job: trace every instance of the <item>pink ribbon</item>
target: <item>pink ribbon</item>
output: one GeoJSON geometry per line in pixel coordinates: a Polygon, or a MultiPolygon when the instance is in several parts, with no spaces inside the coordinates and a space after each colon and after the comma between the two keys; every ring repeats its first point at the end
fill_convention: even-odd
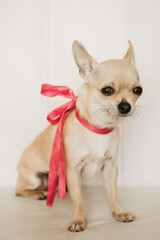
{"type": "Polygon", "coordinates": [[[57,184],[58,168],[59,166],[59,174],[58,191],[60,199],[65,199],[66,197],[66,183],[65,162],[63,149],[62,140],[62,135],[63,127],[67,112],[75,108],[76,102],[76,97],[71,89],[65,86],[53,86],[48,84],[44,84],[42,85],[41,94],[42,94],[49,97],[53,97],[59,95],[68,98],[72,99],[71,101],[65,104],[54,110],[49,114],[47,118],[51,123],[52,124],[56,124],[59,122],[56,132],[55,139],[54,138],[53,148],[50,161],[50,166],[48,182],[48,184],[47,205],[50,206],[52,205],[56,192],[57,184]],[[60,167],[59,164],[59,158],[60,160],[60,167]]]}
{"type": "Polygon", "coordinates": [[[113,132],[113,128],[100,128],[93,125],[89,124],[87,120],[83,118],[81,118],[78,111],[76,111],[76,117],[81,124],[86,128],[91,131],[98,134],[107,134],[111,132],[112,130],[113,132]]]}
{"type": "MultiPolygon", "coordinates": [[[[53,86],[48,84],[44,84],[42,85],[41,94],[42,94],[49,97],[54,97],[58,95],[61,96],[71,99],[71,101],[59,107],[51,112],[47,117],[48,121],[50,121],[52,125],[59,123],[56,131],[55,138],[53,144],[53,148],[50,161],[50,165],[48,183],[47,205],[52,206],[56,192],[57,186],[57,182],[58,170],[59,168],[59,174],[58,191],[60,199],[65,199],[66,197],[66,182],[65,163],[63,147],[62,140],[62,133],[65,120],[67,112],[75,108],[76,106],[76,100],[77,98],[71,89],[65,86],[53,86]],[[59,159],[60,161],[60,167],[59,164],[59,159]]],[[[101,134],[106,134],[110,133],[113,129],[114,128],[104,128],[102,129],[93,125],[89,124],[87,120],[83,118],[81,118],[78,111],[76,111],[76,117],[81,124],[89,130],[96,133],[101,134]]]]}

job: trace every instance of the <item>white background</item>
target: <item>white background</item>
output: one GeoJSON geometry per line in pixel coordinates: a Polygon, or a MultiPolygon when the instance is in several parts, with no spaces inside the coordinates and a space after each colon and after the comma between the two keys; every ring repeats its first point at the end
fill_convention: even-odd
{"type": "MultiPolygon", "coordinates": [[[[78,70],[75,64],[72,56],[71,47],[73,40],[78,39],[83,43],[94,58],[100,62],[112,58],[123,58],[128,46],[127,40],[130,39],[134,45],[136,57],[136,66],[139,71],[142,83],[144,87],[144,94],[138,102],[139,110],[133,118],[128,120],[123,124],[122,133],[121,147],[118,164],[120,169],[119,184],[124,185],[160,185],[160,143],[159,139],[160,133],[160,96],[159,92],[160,84],[160,67],[159,63],[160,47],[160,1],[155,0],[68,0],[0,0],[0,124],[0,186],[14,186],[17,178],[16,166],[22,152],[48,124],[46,117],[50,110],[65,100],[59,98],[55,99],[48,99],[40,95],[41,83],[47,83],[70,86],[77,94],[79,88],[83,81],[78,74],[78,70]]],[[[94,180],[92,183],[96,184],[98,180],[94,180]]]]}

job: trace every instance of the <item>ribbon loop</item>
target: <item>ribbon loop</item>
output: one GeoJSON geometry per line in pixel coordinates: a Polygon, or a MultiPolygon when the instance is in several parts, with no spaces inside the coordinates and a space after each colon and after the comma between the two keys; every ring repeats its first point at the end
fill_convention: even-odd
{"type": "Polygon", "coordinates": [[[46,96],[51,97],[58,96],[56,95],[62,96],[66,98],[75,99],[76,97],[73,91],[69,88],[65,86],[53,86],[49,84],[42,84],[41,94],[46,96]]]}
{"type": "Polygon", "coordinates": [[[47,120],[51,122],[52,125],[53,123],[53,125],[58,123],[64,111],[66,111],[67,107],[69,103],[67,103],[63,105],[62,106],[57,108],[50,113],[49,114],[47,117],[47,120]]]}

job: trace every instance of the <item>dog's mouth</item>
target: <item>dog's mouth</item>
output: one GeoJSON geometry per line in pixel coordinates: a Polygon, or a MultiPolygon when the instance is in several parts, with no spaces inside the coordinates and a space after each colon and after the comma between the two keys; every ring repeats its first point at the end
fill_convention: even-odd
{"type": "Polygon", "coordinates": [[[134,112],[133,109],[127,113],[121,113],[117,110],[112,111],[114,110],[113,109],[111,110],[107,110],[107,112],[111,117],[116,118],[124,118],[131,117],[132,116],[134,112]]]}
{"type": "Polygon", "coordinates": [[[118,116],[116,117],[120,118],[124,118],[132,116],[132,114],[118,114],[118,116]]]}

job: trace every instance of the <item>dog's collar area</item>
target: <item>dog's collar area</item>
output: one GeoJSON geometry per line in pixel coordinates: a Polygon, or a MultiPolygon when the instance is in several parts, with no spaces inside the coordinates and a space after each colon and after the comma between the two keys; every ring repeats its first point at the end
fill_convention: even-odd
{"type": "Polygon", "coordinates": [[[99,134],[108,134],[114,130],[114,128],[100,128],[94,125],[91,125],[86,119],[81,117],[78,110],[76,110],[75,113],[77,119],[84,127],[93,132],[99,134]]]}

